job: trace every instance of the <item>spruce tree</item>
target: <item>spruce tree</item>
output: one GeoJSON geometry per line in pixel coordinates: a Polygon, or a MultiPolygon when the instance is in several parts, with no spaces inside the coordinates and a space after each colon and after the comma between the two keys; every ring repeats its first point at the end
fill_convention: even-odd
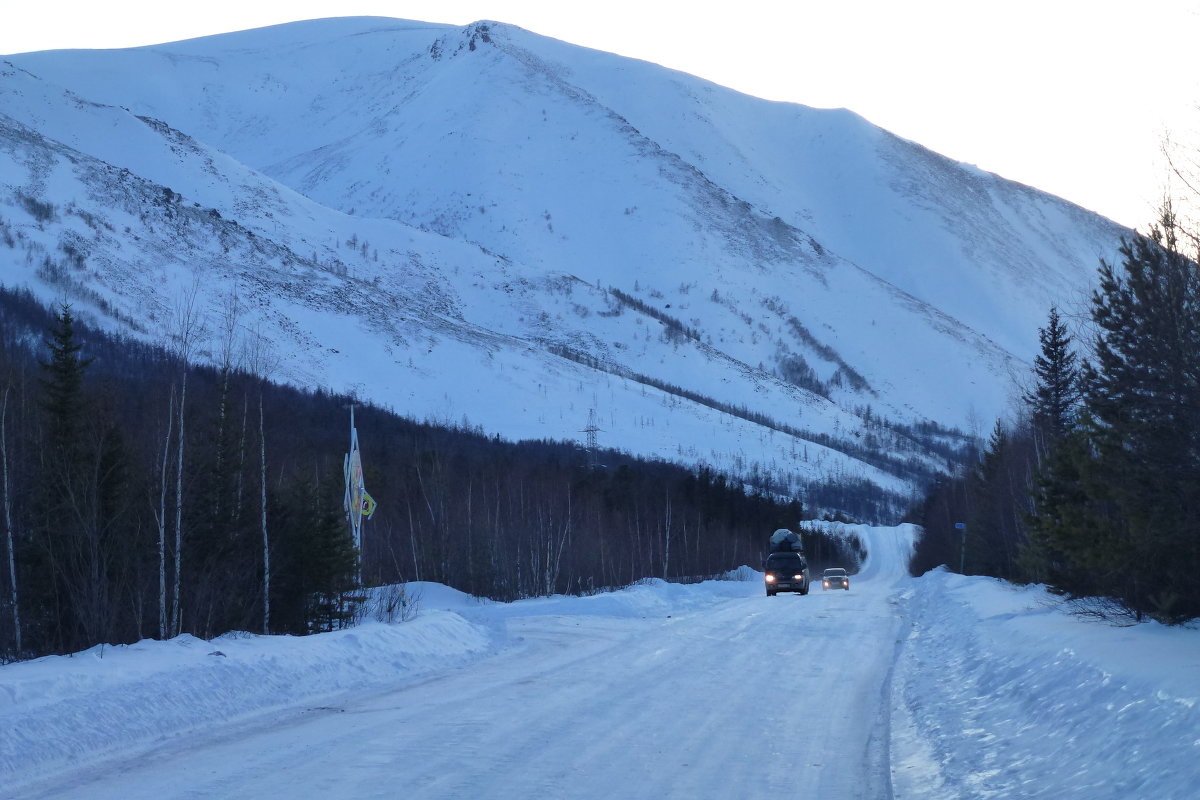
{"type": "Polygon", "coordinates": [[[1051,306],[1047,327],[1039,329],[1040,352],[1033,362],[1037,386],[1023,397],[1029,407],[1034,430],[1044,448],[1065,435],[1072,427],[1080,397],[1077,357],[1071,348],[1071,338],[1061,320],[1057,307],[1051,306]]]}
{"type": "Polygon", "coordinates": [[[1030,581],[1048,584],[1052,590],[1077,596],[1110,596],[1120,593],[1116,586],[1124,580],[1121,566],[1124,556],[1118,554],[1124,534],[1107,485],[1097,478],[1097,464],[1087,432],[1091,422],[1085,417],[1080,426],[1067,433],[1045,456],[1034,480],[1033,513],[1029,520],[1028,540],[1019,555],[1023,577],[1030,581]]]}
{"type": "Polygon", "coordinates": [[[1095,461],[1088,493],[1093,500],[1107,500],[1111,513],[1106,563],[1110,572],[1120,571],[1122,587],[1114,587],[1122,600],[1137,612],[1148,611],[1167,621],[1200,614],[1200,527],[1197,522],[1200,486],[1200,279],[1195,262],[1178,251],[1175,217],[1168,206],[1149,235],[1121,243],[1122,271],[1102,261],[1099,286],[1094,294],[1092,316],[1096,325],[1095,364],[1085,367],[1089,432],[1095,461]]]}
{"type": "Polygon", "coordinates": [[[84,373],[93,360],[80,357],[82,346],[76,341],[73,316],[68,306],[63,306],[55,320],[55,324],[46,343],[50,356],[48,361],[39,362],[44,372],[40,382],[50,447],[54,456],[65,460],[64,469],[72,466],[72,455],[78,452],[82,442],[83,414],[84,407],[83,394],[84,373]]]}
{"type": "Polygon", "coordinates": [[[1032,479],[1032,518],[1028,520],[1028,538],[1020,551],[1021,572],[1028,580],[1047,583],[1057,590],[1074,592],[1082,589],[1081,575],[1073,567],[1079,554],[1062,540],[1067,534],[1063,517],[1070,514],[1069,506],[1082,501],[1078,491],[1079,473],[1076,457],[1080,454],[1078,442],[1067,442],[1074,430],[1082,391],[1080,371],[1071,341],[1056,306],[1051,306],[1047,326],[1039,330],[1040,352],[1034,361],[1035,388],[1023,395],[1028,410],[1037,466],[1032,479]]]}
{"type": "Polygon", "coordinates": [[[344,625],[347,599],[356,586],[355,577],[357,558],[347,521],[341,509],[337,476],[331,475],[321,483],[293,475],[284,491],[281,504],[273,514],[278,534],[273,545],[276,549],[272,554],[272,626],[275,631],[299,634],[335,629],[344,625]]]}
{"type": "Polygon", "coordinates": [[[82,347],[75,337],[74,318],[68,306],[62,306],[45,343],[50,357],[40,362],[40,405],[45,435],[41,445],[40,474],[35,483],[36,507],[40,509],[35,532],[38,566],[36,583],[30,587],[31,605],[40,612],[44,639],[50,652],[66,652],[86,641],[84,621],[93,610],[85,608],[87,579],[93,572],[94,564],[90,564],[87,530],[90,517],[89,455],[84,439],[84,374],[92,360],[80,357],[82,347]]]}

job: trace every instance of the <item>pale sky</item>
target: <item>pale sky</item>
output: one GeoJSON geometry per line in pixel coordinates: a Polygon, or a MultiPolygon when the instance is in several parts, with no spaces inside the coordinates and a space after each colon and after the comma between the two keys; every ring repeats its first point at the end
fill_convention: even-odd
{"type": "Polygon", "coordinates": [[[1058,195],[1131,226],[1145,228],[1169,183],[1160,150],[1164,137],[1200,142],[1200,58],[1200,4],[1193,0],[743,0],[723,3],[616,0],[588,4],[563,0],[206,0],[184,4],[147,0],[62,0],[55,2],[5,0],[0,10],[0,54],[63,48],[113,48],[158,43],[300,19],[368,15],[460,24],[486,19],[509,23],[564,41],[659,63],[762,98],[854,110],[874,123],[943,154],[1058,195]]]}

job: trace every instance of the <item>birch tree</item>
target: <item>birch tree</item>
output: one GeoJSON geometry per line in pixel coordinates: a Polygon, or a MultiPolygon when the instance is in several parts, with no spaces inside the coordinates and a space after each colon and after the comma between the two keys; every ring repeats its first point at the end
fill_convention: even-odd
{"type": "Polygon", "coordinates": [[[667,491],[664,501],[664,512],[663,535],[664,546],[662,568],[663,579],[667,578],[669,574],[670,549],[672,534],[672,509],[670,493],[667,491]]]}
{"type": "Polygon", "coordinates": [[[183,480],[185,449],[185,412],[189,366],[199,340],[203,332],[203,317],[199,302],[200,287],[198,278],[179,299],[175,307],[174,328],[174,352],[180,366],[181,378],[178,411],[177,460],[175,502],[174,583],[173,587],[170,635],[177,636],[181,631],[181,590],[183,527],[183,480]]]}
{"type": "Polygon", "coordinates": [[[19,596],[17,580],[11,508],[11,499],[9,489],[9,462],[6,426],[8,403],[11,387],[5,387],[3,403],[0,407],[0,458],[3,468],[3,501],[9,577],[10,579],[12,612],[15,644],[15,653],[18,658],[22,651],[22,639],[19,609],[19,596]]]}
{"type": "Polygon", "coordinates": [[[259,385],[258,398],[260,498],[260,524],[262,544],[263,583],[262,588],[263,616],[263,634],[270,634],[270,612],[271,575],[270,542],[267,512],[267,471],[263,393],[270,374],[277,368],[278,360],[269,341],[260,330],[255,332],[248,345],[247,364],[250,371],[258,377],[259,385]]]}
{"type": "Polygon", "coordinates": [[[230,381],[237,367],[239,344],[238,330],[243,308],[235,288],[220,297],[220,307],[218,311],[217,352],[221,377],[221,385],[219,399],[216,448],[215,490],[212,497],[214,521],[219,525],[223,522],[236,523],[240,510],[236,501],[236,492],[232,491],[230,469],[230,451],[232,447],[230,431],[230,381]],[[228,501],[230,508],[223,507],[228,501]]]}
{"type": "Polygon", "coordinates": [[[168,617],[166,573],[167,505],[171,443],[174,419],[175,389],[173,384],[170,391],[166,433],[163,444],[160,474],[160,484],[159,505],[155,513],[158,537],[159,621],[159,639],[168,638],[168,617]]]}

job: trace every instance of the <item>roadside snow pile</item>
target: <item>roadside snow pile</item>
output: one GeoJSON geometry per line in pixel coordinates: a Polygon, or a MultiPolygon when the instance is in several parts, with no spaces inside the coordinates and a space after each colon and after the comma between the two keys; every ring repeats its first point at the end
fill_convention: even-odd
{"type": "MultiPolygon", "coordinates": [[[[524,600],[510,604],[495,604],[488,609],[487,617],[522,617],[556,615],[601,616],[624,618],[662,617],[705,608],[723,600],[747,596],[749,592],[745,581],[712,580],[697,584],[671,583],[658,578],[647,578],[619,591],[599,593],[583,597],[559,595],[524,600]]],[[[748,567],[741,567],[739,574],[757,574],[757,581],[752,588],[758,590],[762,574],[753,573],[748,567]]]]}
{"type": "Polygon", "coordinates": [[[739,582],[753,582],[757,583],[763,581],[763,574],[746,565],[743,565],[735,569],[727,572],[721,577],[725,580],[739,582]]]}
{"type": "Polygon", "coordinates": [[[56,769],[117,750],[124,752],[137,743],[150,744],[345,691],[386,685],[480,657],[493,647],[486,632],[455,613],[434,612],[402,625],[366,624],[357,628],[308,637],[227,635],[208,642],[185,634],[168,641],[145,640],[134,645],[98,647],[70,656],[49,657],[0,667],[0,773],[11,775],[56,769]]]}
{"type": "Polygon", "coordinates": [[[208,642],[185,634],[169,641],[144,640],[134,645],[98,647],[80,653],[0,666],[0,773],[7,788],[116,754],[126,755],[223,725],[247,723],[271,713],[287,715],[330,703],[342,693],[391,689],[488,657],[507,646],[506,619],[537,615],[597,615],[631,618],[669,615],[748,595],[747,584],[721,581],[686,586],[651,580],[624,590],[591,596],[537,598],[509,604],[480,600],[440,584],[412,581],[405,589],[421,610],[416,619],[400,624],[365,623],[357,628],[304,637],[230,634],[208,642]]]}
{"type": "Polygon", "coordinates": [[[1066,614],[1060,600],[1040,587],[1020,587],[987,578],[959,576],[940,569],[912,582],[899,598],[914,625],[895,672],[892,765],[896,798],[1112,798],[1128,796],[1175,798],[1195,797],[1200,783],[1200,630],[1148,624],[1120,628],[1066,614]]]}

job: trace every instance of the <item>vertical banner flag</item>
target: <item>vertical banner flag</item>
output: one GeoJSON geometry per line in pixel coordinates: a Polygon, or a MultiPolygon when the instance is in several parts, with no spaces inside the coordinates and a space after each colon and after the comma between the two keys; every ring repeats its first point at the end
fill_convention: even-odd
{"type": "Polygon", "coordinates": [[[344,467],[346,482],[344,506],[347,513],[353,535],[354,545],[360,556],[362,551],[361,530],[363,517],[370,519],[377,505],[365,489],[357,432],[354,422],[354,405],[350,407],[351,417],[351,435],[350,452],[345,456],[344,467]]]}

